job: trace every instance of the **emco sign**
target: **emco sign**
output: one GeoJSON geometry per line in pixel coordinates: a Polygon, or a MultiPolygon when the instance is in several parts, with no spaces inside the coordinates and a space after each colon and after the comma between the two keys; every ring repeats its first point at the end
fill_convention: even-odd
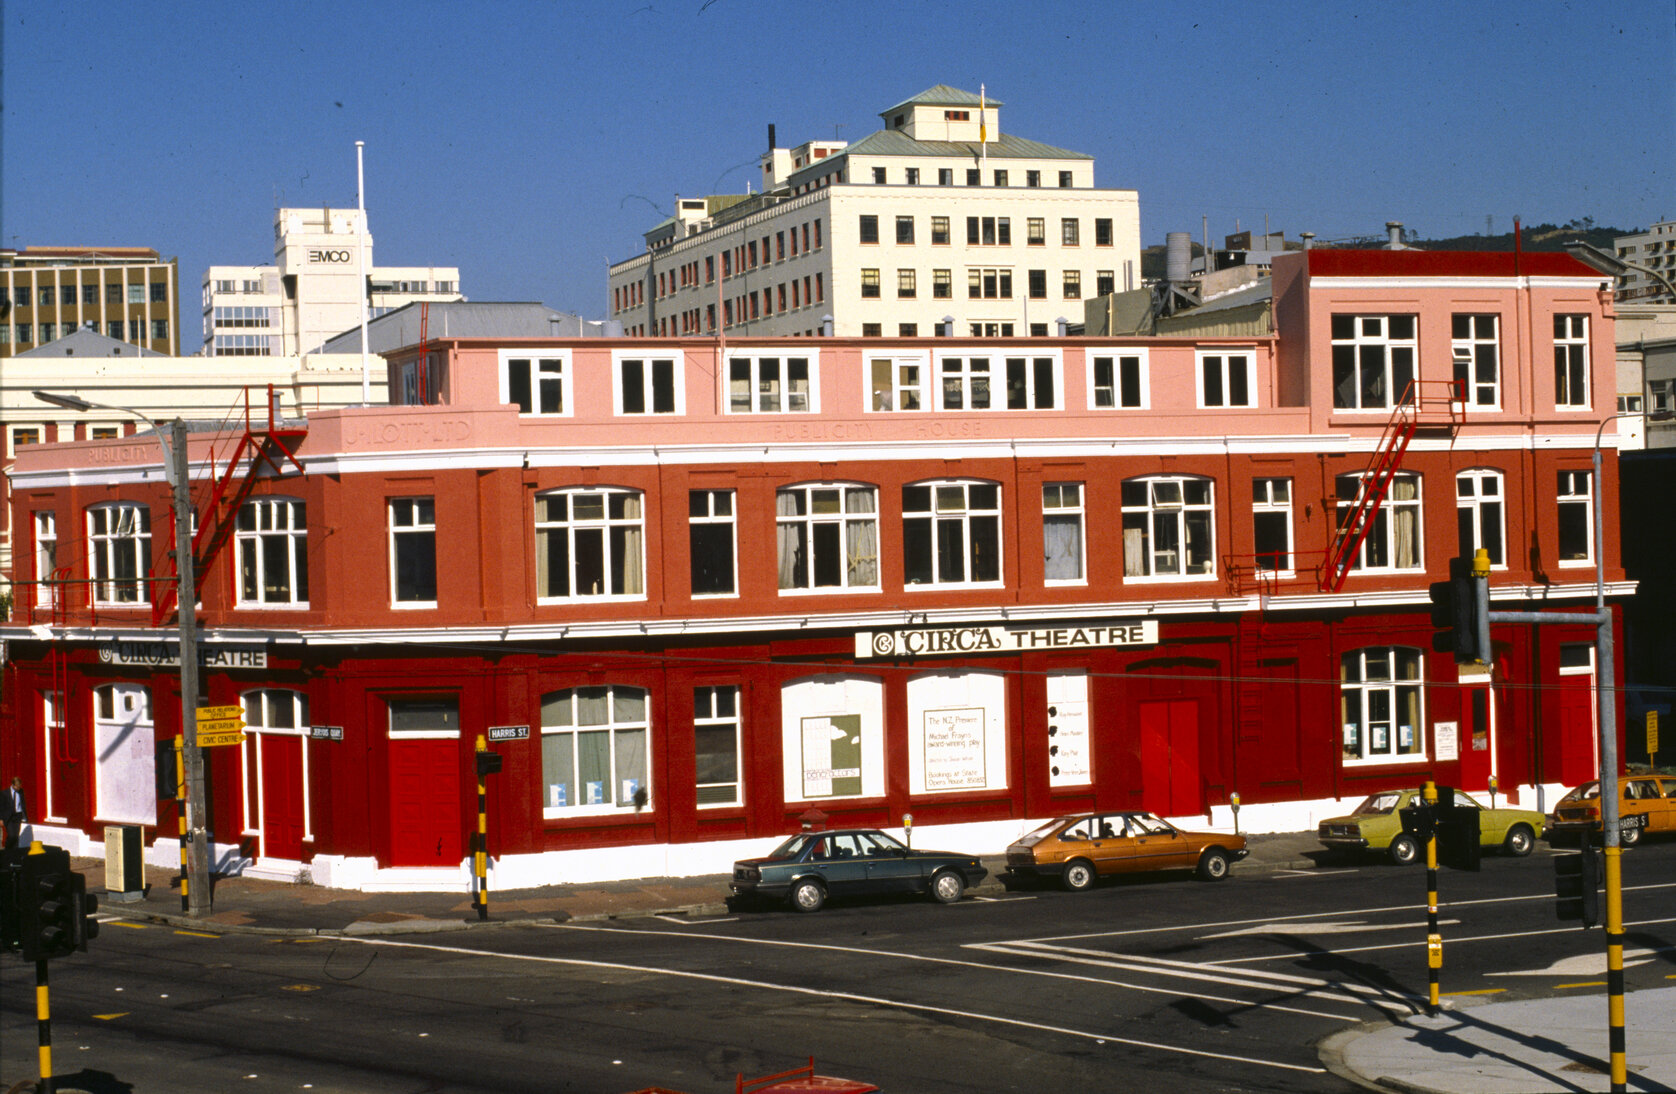
{"type": "Polygon", "coordinates": [[[307,261],[311,264],[346,264],[352,261],[352,252],[348,250],[334,249],[312,249],[307,252],[307,261]]]}

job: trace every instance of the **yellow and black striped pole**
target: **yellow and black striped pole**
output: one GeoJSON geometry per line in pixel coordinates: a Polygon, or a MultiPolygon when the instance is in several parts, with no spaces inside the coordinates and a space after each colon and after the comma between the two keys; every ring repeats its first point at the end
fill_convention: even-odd
{"type": "Polygon", "coordinates": [[[189,890],[190,886],[188,819],[185,798],[185,785],[184,736],[177,736],[174,753],[175,757],[175,801],[177,809],[179,848],[181,865],[181,907],[183,914],[190,910],[189,890]]]}
{"type": "Polygon", "coordinates": [[[1624,928],[1622,903],[1621,846],[1615,840],[1604,847],[1606,899],[1607,983],[1609,998],[1610,1090],[1615,1094],[1627,1091],[1627,1081],[1623,949],[1624,928]]]}
{"type": "Polygon", "coordinates": [[[1427,928],[1428,1002],[1428,1014],[1434,1016],[1438,1013],[1440,1004],[1439,976],[1442,963],[1442,940],[1439,932],[1438,911],[1438,867],[1436,821],[1437,790],[1435,784],[1428,779],[1423,788],[1424,807],[1428,816],[1426,838],[1427,928]]]}
{"type": "MultiPolygon", "coordinates": [[[[488,916],[488,897],[486,831],[486,775],[485,766],[481,761],[475,764],[477,775],[477,827],[473,842],[474,870],[477,890],[475,903],[479,920],[486,920],[488,916]]],[[[476,756],[481,758],[487,751],[487,742],[483,734],[476,736],[475,746],[476,756]]]]}
{"type": "Polygon", "coordinates": [[[43,1094],[52,1094],[55,1090],[51,1056],[51,1035],[48,984],[48,960],[36,960],[36,995],[40,1078],[39,1091],[43,1094]]]}

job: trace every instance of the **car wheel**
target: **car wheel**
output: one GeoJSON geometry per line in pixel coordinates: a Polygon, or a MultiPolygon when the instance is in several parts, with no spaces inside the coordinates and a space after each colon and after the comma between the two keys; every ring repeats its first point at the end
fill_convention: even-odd
{"type": "Polygon", "coordinates": [[[1628,847],[1636,845],[1640,841],[1641,835],[1640,827],[1620,828],[1620,842],[1621,846],[1628,847]]]}
{"type": "Polygon", "coordinates": [[[826,898],[824,887],[818,882],[811,879],[805,879],[795,884],[789,893],[789,901],[793,909],[800,912],[816,912],[823,906],[826,898]]]}
{"type": "Polygon", "coordinates": [[[961,901],[965,888],[965,881],[958,872],[951,870],[942,870],[931,879],[930,892],[935,900],[944,904],[953,904],[961,901]]]}
{"type": "Polygon", "coordinates": [[[1504,841],[1504,848],[1507,854],[1516,857],[1524,857],[1529,855],[1533,849],[1535,841],[1534,833],[1528,825],[1522,824],[1516,824],[1509,831],[1504,841]]]}
{"type": "Polygon", "coordinates": [[[1414,839],[1406,835],[1399,835],[1392,840],[1389,846],[1389,853],[1394,863],[1398,865],[1408,865],[1416,861],[1419,856],[1419,847],[1414,839]]]}
{"type": "Polygon", "coordinates": [[[1062,877],[1062,881],[1066,889],[1076,892],[1084,891],[1092,887],[1096,879],[1096,873],[1092,863],[1082,859],[1076,859],[1066,864],[1062,877]]]}
{"type": "Polygon", "coordinates": [[[1230,864],[1226,853],[1220,847],[1211,847],[1202,854],[1197,867],[1197,875],[1201,880],[1218,881],[1225,879],[1229,873],[1230,864]]]}

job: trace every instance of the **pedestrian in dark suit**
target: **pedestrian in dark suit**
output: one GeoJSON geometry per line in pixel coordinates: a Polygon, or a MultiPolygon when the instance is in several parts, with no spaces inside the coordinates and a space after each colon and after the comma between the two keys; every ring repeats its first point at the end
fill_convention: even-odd
{"type": "Polygon", "coordinates": [[[13,777],[4,797],[3,808],[0,813],[4,823],[4,847],[8,849],[19,846],[22,829],[28,823],[26,803],[20,777],[13,777]]]}

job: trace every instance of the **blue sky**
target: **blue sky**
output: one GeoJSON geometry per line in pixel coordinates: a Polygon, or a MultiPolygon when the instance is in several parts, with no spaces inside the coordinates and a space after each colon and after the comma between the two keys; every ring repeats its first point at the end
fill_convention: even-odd
{"type": "Polygon", "coordinates": [[[753,2],[734,0],[622,0],[618,2],[166,2],[3,0],[4,128],[0,133],[0,236],[7,245],[147,245],[180,258],[185,345],[197,347],[196,291],[207,265],[272,262],[272,209],[356,203],[354,140],[365,140],[367,203],[378,265],[458,265],[465,293],[475,300],[535,300],[597,318],[605,315],[605,265],[638,252],[642,233],[682,196],[744,191],[773,122],[783,147],[818,137],[856,140],[880,127],[879,111],[939,82],[999,97],[1005,131],[1094,155],[1099,185],[1139,191],[1144,244],[1177,229],[1219,237],[1240,227],[1340,237],[1381,232],[1390,218],[1435,237],[1576,217],[1628,229],[1676,217],[1676,9],[1672,0],[1207,3],[753,2]]]}

